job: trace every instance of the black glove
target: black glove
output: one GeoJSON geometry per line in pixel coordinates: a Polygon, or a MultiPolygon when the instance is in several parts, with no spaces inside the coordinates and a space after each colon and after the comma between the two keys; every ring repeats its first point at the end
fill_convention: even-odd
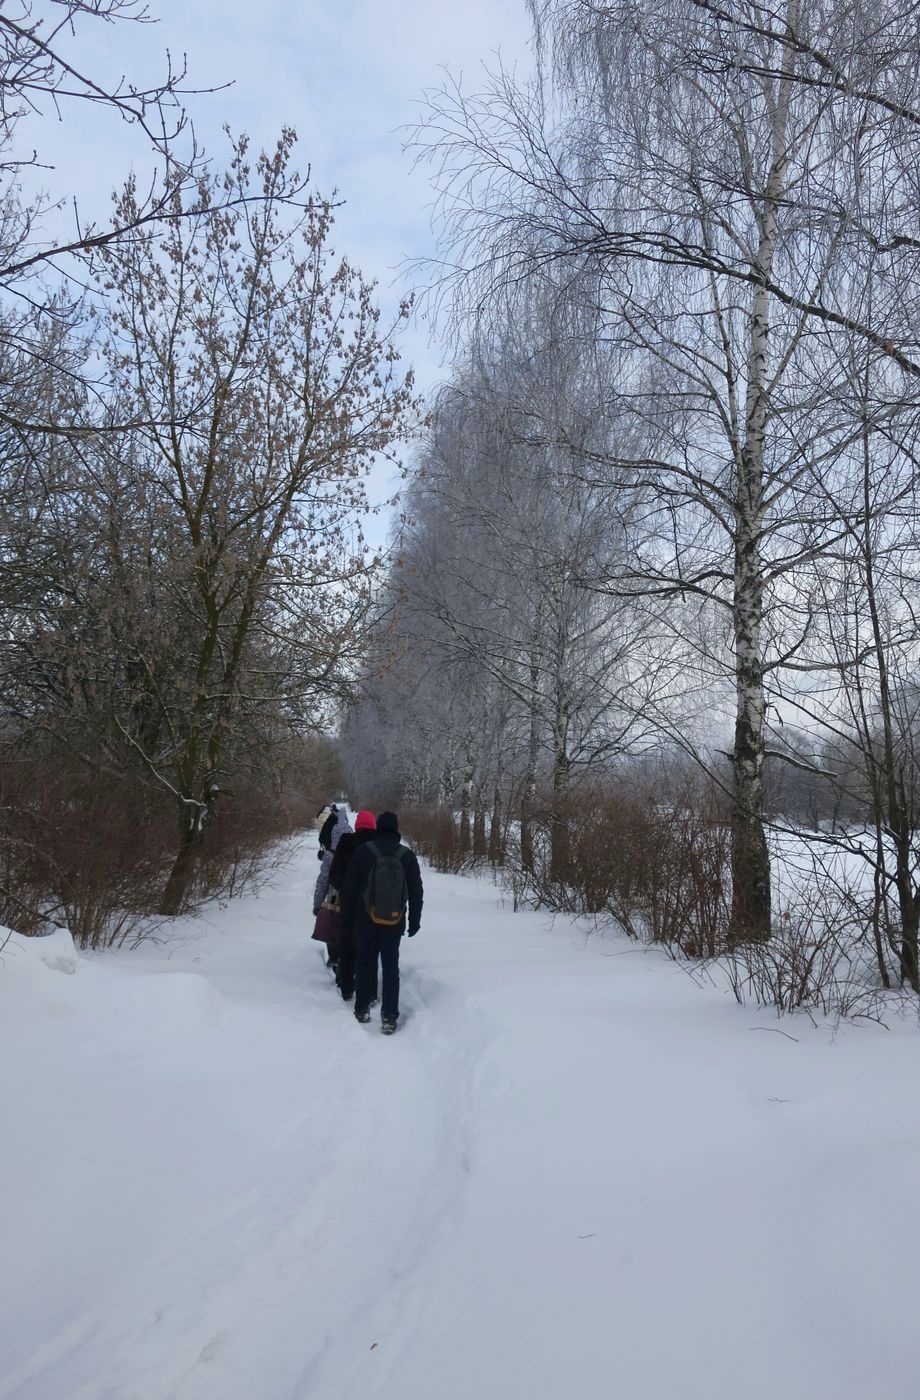
{"type": "Polygon", "coordinates": [[[321,847],[317,852],[317,859],[321,862],[323,858],[324,852],[321,847]]]}
{"type": "Polygon", "coordinates": [[[419,931],[419,928],[414,929],[409,929],[407,937],[411,938],[415,936],[419,931]]]}

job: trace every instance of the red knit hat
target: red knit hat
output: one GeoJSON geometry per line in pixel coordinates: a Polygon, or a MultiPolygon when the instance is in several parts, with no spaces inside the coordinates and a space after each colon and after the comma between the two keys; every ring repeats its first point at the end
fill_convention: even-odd
{"type": "Polygon", "coordinates": [[[372,830],[376,830],[376,819],[373,813],[365,810],[358,813],[355,820],[355,831],[372,830]]]}

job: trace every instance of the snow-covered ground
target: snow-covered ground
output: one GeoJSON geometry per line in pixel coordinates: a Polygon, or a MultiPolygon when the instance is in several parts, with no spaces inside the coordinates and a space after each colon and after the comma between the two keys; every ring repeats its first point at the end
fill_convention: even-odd
{"type": "Polygon", "coordinates": [[[75,956],[66,936],[7,945],[0,970],[2,1185],[0,1192],[0,1396],[5,1400],[551,1400],[865,1400],[916,1400],[920,1219],[913,1204],[920,1167],[920,1034],[915,1024],[831,1029],[737,1007],[729,996],[697,986],[665,958],[617,940],[585,939],[571,922],[504,910],[488,882],[428,874],[422,934],[403,948],[405,1025],[393,1040],[356,1023],[337,997],[308,932],[308,897],[316,869],[312,839],[263,894],[176,924],[162,946],[86,959],[75,956]]]}

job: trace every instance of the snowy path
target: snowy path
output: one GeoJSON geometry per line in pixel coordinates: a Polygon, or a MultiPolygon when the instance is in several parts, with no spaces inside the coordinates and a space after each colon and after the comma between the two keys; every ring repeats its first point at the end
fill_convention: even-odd
{"type": "Polygon", "coordinates": [[[62,939],[8,946],[0,972],[3,1140],[0,1203],[0,1400],[557,1400],[676,1400],[856,1400],[868,1394],[916,1400],[914,1333],[920,1273],[920,1226],[912,1204],[920,1163],[920,1033],[915,1026],[829,1030],[770,1018],[696,986],[670,963],[617,940],[585,939],[567,922],[509,913],[488,883],[427,875],[423,934],[403,947],[405,1025],[392,1041],[355,1024],[337,999],[306,931],[305,907],[315,865],[311,842],[266,892],[178,925],[168,946],[91,960],[68,958],[62,939]]]}

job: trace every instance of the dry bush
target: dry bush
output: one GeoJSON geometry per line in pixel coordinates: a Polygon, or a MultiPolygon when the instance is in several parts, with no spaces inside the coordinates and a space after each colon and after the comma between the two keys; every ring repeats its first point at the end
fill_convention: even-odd
{"type": "MultiPolygon", "coordinates": [[[[781,1011],[879,1019],[883,1000],[873,957],[873,896],[815,862],[795,870],[778,895],[779,913],[770,941],[737,945],[731,933],[730,820],[718,792],[701,781],[684,780],[678,788],[658,780],[584,789],[562,801],[539,800],[532,812],[533,860],[525,869],[516,833],[511,832],[504,878],[516,908],[528,905],[610,921],[641,942],[661,945],[690,966],[692,974],[729,988],[740,1004],[772,1005],[781,1011]]],[[[471,858],[461,850],[458,827],[447,808],[406,811],[402,826],[438,871],[470,869],[471,858]]]]}
{"type": "Polygon", "coordinates": [[[470,851],[464,851],[457,824],[450,809],[445,806],[433,807],[405,807],[400,814],[401,828],[418,854],[428,860],[435,869],[442,873],[454,873],[472,867],[470,851]]]}
{"type": "Polygon", "coordinates": [[[630,936],[668,946],[692,957],[711,955],[726,945],[729,929],[729,827],[713,793],[689,785],[677,794],[666,794],[653,785],[616,790],[606,787],[538,805],[533,821],[533,863],[524,870],[518,849],[510,861],[509,882],[516,906],[526,902],[563,912],[612,917],[630,936]]]}
{"type": "MultiPolygon", "coordinates": [[[[0,921],[27,935],[42,934],[55,924],[68,927],[78,947],[90,949],[137,942],[160,924],[156,914],[175,851],[176,817],[173,797],[141,782],[120,775],[87,776],[84,770],[33,758],[29,761],[0,763],[0,921]]],[[[283,840],[310,825],[314,814],[305,793],[283,794],[249,791],[224,798],[203,840],[185,909],[190,910],[208,898],[237,896],[263,880],[288,853],[283,840]]]]}
{"type": "Polygon", "coordinates": [[[68,927],[79,947],[109,946],[135,934],[154,907],[175,837],[172,806],[154,791],[111,775],[88,777],[83,771],[34,760],[0,765],[0,798],[4,860],[12,896],[5,901],[4,914],[19,931],[37,934],[53,923],[68,927]],[[30,920],[16,910],[17,903],[34,911],[30,920]]]}
{"type": "Polygon", "coordinates": [[[526,901],[555,910],[611,919],[629,935],[694,963],[710,981],[728,985],[739,1003],[775,1006],[780,1012],[803,1011],[850,1017],[879,1017],[881,998],[873,951],[873,903],[871,894],[813,861],[786,881],[779,897],[780,909],[770,941],[740,944],[732,937],[730,876],[731,826],[718,793],[699,782],[687,782],[677,793],[665,790],[660,783],[581,792],[578,797],[544,805],[535,817],[533,869],[524,871],[517,859],[510,877],[516,905],[526,901]]]}
{"type": "Polygon", "coordinates": [[[671,806],[656,805],[644,834],[645,861],[643,866],[645,903],[650,938],[693,958],[712,956],[731,942],[730,901],[730,825],[710,792],[694,801],[685,798],[671,806]]]}
{"type": "Polygon", "coordinates": [[[42,905],[41,895],[31,877],[32,852],[28,845],[10,830],[5,810],[0,817],[0,924],[27,936],[38,935],[50,930],[54,923],[42,905]]]}
{"type": "Polygon", "coordinates": [[[869,935],[871,912],[858,890],[821,877],[818,868],[811,879],[798,883],[787,895],[769,941],[736,946],[705,962],[703,970],[711,982],[728,986],[739,1003],[773,1006],[781,1013],[801,1011],[846,1017],[881,1018],[883,993],[873,975],[869,935]]]}
{"type": "Polygon", "coordinates": [[[189,901],[190,908],[204,900],[217,897],[232,898],[255,889],[288,859],[293,851],[288,838],[315,825],[315,809],[311,809],[314,797],[307,798],[301,793],[280,796],[256,790],[224,798],[208,830],[197,860],[189,901]]]}
{"type": "Polygon", "coordinates": [[[313,822],[317,811],[335,794],[343,791],[343,773],[339,743],[334,739],[324,735],[310,735],[301,739],[292,739],[276,756],[284,792],[282,800],[289,813],[291,821],[300,829],[307,829],[313,822]]]}

